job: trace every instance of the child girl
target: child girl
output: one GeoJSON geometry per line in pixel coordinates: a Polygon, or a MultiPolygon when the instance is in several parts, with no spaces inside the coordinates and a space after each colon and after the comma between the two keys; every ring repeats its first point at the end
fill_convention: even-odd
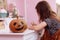
{"type": "Polygon", "coordinates": [[[44,1],[40,1],[36,6],[35,9],[36,7],[37,14],[39,18],[39,22],[41,22],[37,25],[33,25],[30,27],[28,28],[36,31],[39,31],[44,28],[45,30],[43,37],[42,36],[41,40],[60,40],[60,19],[58,15],[52,10],[48,3],[49,2],[44,1]]]}

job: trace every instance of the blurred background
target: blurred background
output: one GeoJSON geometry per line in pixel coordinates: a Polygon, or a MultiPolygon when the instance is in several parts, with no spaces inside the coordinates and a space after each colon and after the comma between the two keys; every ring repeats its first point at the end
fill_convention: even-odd
{"type": "Polygon", "coordinates": [[[4,18],[4,17],[16,17],[16,15],[21,15],[21,16],[25,16],[25,11],[24,11],[24,0],[0,0],[0,19],[1,17],[4,18]],[[4,13],[2,14],[2,13],[4,13]],[[3,14],[4,14],[4,15],[3,14]],[[3,16],[2,16],[3,15],[3,16]]]}
{"type": "Polygon", "coordinates": [[[57,9],[57,13],[60,17],[60,0],[56,0],[56,5],[57,9]]]}

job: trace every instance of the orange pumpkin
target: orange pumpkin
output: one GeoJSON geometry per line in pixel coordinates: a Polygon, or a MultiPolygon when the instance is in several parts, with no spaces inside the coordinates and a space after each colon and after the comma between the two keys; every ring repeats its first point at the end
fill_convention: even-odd
{"type": "Polygon", "coordinates": [[[9,26],[11,31],[15,33],[20,33],[24,32],[27,28],[27,26],[26,22],[22,19],[15,19],[11,21],[9,26]]]}

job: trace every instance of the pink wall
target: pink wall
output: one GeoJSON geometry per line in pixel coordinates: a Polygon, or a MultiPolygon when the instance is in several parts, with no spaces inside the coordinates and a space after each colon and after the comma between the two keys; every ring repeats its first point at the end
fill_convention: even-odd
{"type": "MultiPolygon", "coordinates": [[[[30,24],[33,20],[36,24],[38,22],[38,18],[35,8],[36,4],[40,1],[42,0],[26,0],[26,4],[27,8],[26,6],[27,14],[27,22],[30,26],[30,24]]],[[[55,0],[45,0],[48,1],[50,5],[52,7],[52,11],[53,9],[56,13],[56,5],[55,0]]]]}
{"type": "Polygon", "coordinates": [[[15,5],[16,5],[17,8],[20,15],[25,16],[24,4],[24,0],[7,0],[7,2],[8,4],[13,3],[15,5]]]}
{"type": "Polygon", "coordinates": [[[26,6],[27,14],[27,22],[30,26],[31,21],[32,22],[38,23],[38,18],[35,8],[36,4],[40,1],[42,0],[26,0],[26,4],[27,8],[26,6]]]}

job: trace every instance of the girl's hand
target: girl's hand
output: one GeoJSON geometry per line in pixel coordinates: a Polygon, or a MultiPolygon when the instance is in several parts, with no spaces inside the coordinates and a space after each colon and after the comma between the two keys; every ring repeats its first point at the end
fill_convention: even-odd
{"type": "Polygon", "coordinates": [[[30,30],[34,30],[36,25],[38,24],[36,24],[33,22],[32,22],[30,27],[29,28],[30,30]]]}
{"type": "Polygon", "coordinates": [[[32,27],[33,26],[36,26],[37,24],[33,22],[31,22],[32,27]]]}

